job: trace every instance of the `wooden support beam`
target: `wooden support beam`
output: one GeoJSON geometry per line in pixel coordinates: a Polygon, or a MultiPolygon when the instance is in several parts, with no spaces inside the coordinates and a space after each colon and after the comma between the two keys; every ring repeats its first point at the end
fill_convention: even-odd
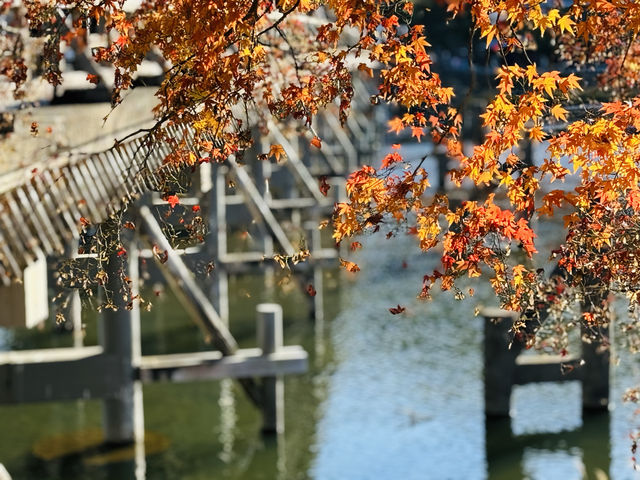
{"type": "Polygon", "coordinates": [[[351,140],[340,123],[339,119],[334,115],[325,110],[320,114],[324,117],[327,124],[346,155],[346,165],[343,166],[343,172],[349,173],[355,170],[358,164],[358,154],[351,140]]]}
{"type": "Polygon", "coordinates": [[[297,151],[276,125],[272,121],[268,121],[268,127],[269,131],[275,142],[281,144],[287,156],[287,161],[286,165],[292,172],[305,186],[309,194],[320,204],[327,203],[327,199],[322,195],[318,187],[317,183],[300,157],[297,151]]]}
{"type": "Polygon", "coordinates": [[[246,170],[242,167],[238,165],[234,158],[229,157],[227,161],[232,168],[239,182],[239,185],[247,197],[247,205],[258,210],[260,216],[271,233],[276,239],[286,254],[291,255],[295,254],[296,250],[291,243],[279,222],[277,220],[259,192],[246,170]]]}
{"type": "MultiPolygon", "coordinates": [[[[0,404],[13,404],[52,401],[62,401],[75,399],[108,398],[117,395],[123,382],[122,370],[117,367],[120,361],[117,355],[104,355],[102,347],[85,347],[81,348],[64,348],[3,352],[0,356],[0,404]]],[[[127,377],[134,378],[130,371],[127,377]]]]}
{"type": "Polygon", "coordinates": [[[311,208],[317,205],[318,203],[315,199],[306,197],[300,198],[293,198],[273,199],[269,199],[268,202],[269,207],[273,210],[292,209],[311,208]]]}
{"type": "MultiPolygon", "coordinates": [[[[142,237],[151,245],[155,244],[162,250],[167,250],[167,261],[163,263],[157,263],[161,272],[171,287],[178,299],[198,326],[202,328],[207,336],[212,339],[214,345],[225,357],[234,354],[238,349],[237,344],[224,322],[220,317],[207,297],[197,284],[191,273],[181,258],[171,247],[150,209],[146,206],[140,206],[138,211],[144,225],[146,235],[142,237]]],[[[256,405],[260,405],[260,395],[254,382],[250,379],[241,379],[241,384],[250,398],[256,405]]]]}
{"type": "Polygon", "coordinates": [[[0,480],[12,480],[11,476],[2,463],[0,463],[0,480]]]}
{"type": "Polygon", "coordinates": [[[521,349],[520,345],[514,345],[510,348],[511,339],[509,333],[514,313],[497,309],[488,309],[482,312],[484,319],[484,373],[485,395],[485,414],[489,417],[509,417],[510,400],[516,366],[515,360],[521,349]]]}
{"type": "MultiPolygon", "coordinates": [[[[257,308],[257,331],[258,343],[261,347],[263,359],[268,359],[279,354],[283,347],[283,316],[282,307],[278,304],[259,304],[257,308]]],[[[263,433],[275,434],[284,432],[284,383],[281,375],[273,374],[262,378],[262,391],[263,433]]]]}
{"type": "Polygon", "coordinates": [[[533,354],[531,355],[521,355],[516,358],[516,368],[514,374],[513,383],[516,385],[524,385],[529,383],[542,382],[558,382],[574,380],[581,380],[583,376],[583,369],[579,368],[580,359],[576,357],[563,357],[559,355],[543,355],[533,354]]]}
{"type": "Polygon", "coordinates": [[[523,346],[520,342],[512,342],[511,327],[517,313],[498,309],[486,309],[482,313],[485,320],[484,363],[485,398],[485,414],[489,417],[508,417],[511,392],[514,385],[523,385],[536,382],[556,382],[580,380],[582,384],[582,403],[584,411],[607,410],[609,390],[609,350],[601,351],[593,344],[582,342],[582,354],[570,356],[531,354],[522,354],[523,346]]]}
{"type": "Polygon", "coordinates": [[[276,353],[264,357],[260,348],[241,349],[231,356],[223,356],[219,351],[211,351],[177,354],[146,356],[142,356],[139,368],[140,379],[145,382],[168,380],[175,382],[183,382],[230,378],[248,378],[292,374],[298,374],[306,372],[308,367],[308,354],[299,346],[284,346],[276,353]]]}
{"type": "Polygon", "coordinates": [[[207,336],[211,338],[215,346],[225,355],[232,355],[237,349],[237,344],[227,327],[221,319],[206,296],[198,286],[190,271],[181,258],[171,247],[150,209],[146,206],[140,206],[138,211],[145,228],[143,239],[152,247],[155,243],[161,251],[166,250],[167,254],[167,262],[158,264],[161,271],[165,277],[176,289],[179,299],[190,315],[203,330],[207,336]]]}
{"type": "MultiPolygon", "coordinates": [[[[130,307],[129,303],[134,303],[132,291],[125,278],[131,276],[130,267],[136,271],[133,276],[137,278],[138,259],[135,244],[127,245],[132,260],[130,266],[125,255],[120,254],[119,221],[110,219],[100,226],[105,238],[100,256],[106,258],[105,270],[107,274],[104,292],[112,308],[104,308],[99,317],[99,340],[104,350],[105,355],[117,359],[107,374],[115,376],[118,380],[112,396],[105,398],[103,402],[103,426],[105,443],[116,444],[133,442],[135,438],[134,423],[134,382],[132,366],[133,339],[132,330],[134,323],[139,323],[138,310],[130,307]]],[[[134,342],[139,344],[139,337],[134,342]]]]}
{"type": "Polygon", "coordinates": [[[49,308],[47,282],[47,262],[42,252],[38,251],[36,261],[27,266],[22,274],[23,283],[5,286],[0,283],[0,326],[7,327],[24,327],[31,328],[45,321],[49,315],[49,308]]]}

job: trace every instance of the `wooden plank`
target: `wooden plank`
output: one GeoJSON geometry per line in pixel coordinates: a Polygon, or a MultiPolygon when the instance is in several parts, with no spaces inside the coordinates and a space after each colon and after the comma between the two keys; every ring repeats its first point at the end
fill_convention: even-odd
{"type": "Polygon", "coordinates": [[[59,253],[63,252],[68,239],[73,236],[66,227],[58,211],[54,200],[50,192],[46,188],[40,175],[36,175],[32,181],[32,186],[28,190],[32,200],[41,211],[41,216],[47,218],[51,225],[57,246],[63,250],[59,253]]]}
{"type": "Polygon", "coordinates": [[[270,134],[277,143],[281,144],[288,158],[286,166],[292,171],[305,186],[307,190],[318,203],[326,203],[327,199],[323,196],[318,187],[317,183],[300,157],[295,149],[273,122],[269,121],[268,126],[270,134]]]}
{"type": "Polygon", "coordinates": [[[108,201],[106,207],[106,211],[107,215],[112,215],[120,209],[119,186],[113,167],[106,156],[102,152],[92,156],[94,167],[98,175],[102,177],[107,193],[108,201]]]}
{"type": "Polygon", "coordinates": [[[87,206],[90,212],[89,218],[93,219],[96,224],[101,221],[103,217],[100,200],[96,195],[95,190],[95,186],[91,184],[91,180],[85,170],[83,162],[79,162],[70,166],[70,171],[81,195],[81,200],[83,200],[87,206]]]}
{"type": "Polygon", "coordinates": [[[5,239],[1,230],[0,231],[0,288],[3,286],[7,286],[11,284],[11,275],[9,271],[4,266],[10,261],[7,257],[8,249],[8,245],[5,239]]]}
{"type": "Polygon", "coordinates": [[[50,254],[56,251],[61,253],[62,247],[47,215],[42,213],[42,203],[38,197],[33,198],[32,196],[28,197],[26,190],[34,190],[26,185],[15,190],[16,195],[21,206],[23,212],[28,219],[29,224],[31,228],[36,234],[45,253],[50,254]]]}
{"type": "Polygon", "coordinates": [[[38,240],[29,229],[23,212],[21,211],[12,194],[10,193],[4,197],[7,202],[8,208],[8,215],[5,219],[5,226],[9,222],[10,228],[14,229],[21,243],[22,249],[17,252],[25,261],[21,262],[23,266],[36,260],[36,255],[32,252],[40,246],[38,240]]]}
{"type": "Polygon", "coordinates": [[[269,199],[268,202],[269,207],[273,210],[283,209],[302,208],[308,208],[313,207],[317,205],[317,201],[312,198],[286,198],[282,199],[269,199]]]}
{"type": "Polygon", "coordinates": [[[140,168],[139,161],[135,159],[139,154],[136,148],[132,148],[132,142],[128,142],[120,145],[115,150],[119,152],[123,159],[127,161],[129,166],[128,171],[128,175],[132,178],[136,194],[143,194],[147,189],[146,185],[140,174],[140,168]]]}
{"type": "Polygon", "coordinates": [[[185,382],[209,379],[265,377],[289,374],[298,374],[306,372],[308,368],[308,355],[300,346],[284,346],[277,352],[264,356],[261,349],[242,349],[229,356],[223,356],[218,352],[205,352],[150,356],[143,356],[140,365],[140,378],[145,382],[168,380],[175,382],[185,382]]]}
{"type": "Polygon", "coordinates": [[[11,269],[12,277],[15,278],[22,278],[21,258],[22,260],[21,253],[24,251],[19,248],[21,244],[17,238],[15,230],[8,219],[8,212],[6,206],[0,203],[0,220],[5,227],[3,233],[9,233],[5,236],[6,240],[2,244],[2,248],[6,259],[9,263],[7,266],[11,269]]]}
{"type": "Polygon", "coordinates": [[[109,398],[116,395],[123,380],[119,375],[118,366],[121,362],[117,355],[103,355],[99,347],[48,349],[17,352],[3,352],[0,358],[0,390],[0,404],[6,404],[96,398],[109,398]]]}
{"type": "Polygon", "coordinates": [[[553,365],[557,365],[574,363],[580,361],[579,356],[571,355],[564,356],[548,354],[521,354],[516,359],[516,365],[522,366],[553,365]]]}
{"type": "Polygon", "coordinates": [[[128,202],[133,201],[141,191],[141,184],[135,179],[135,175],[132,172],[133,166],[120,147],[118,147],[111,150],[114,158],[120,163],[121,175],[120,179],[125,190],[126,197],[128,202]]]}
{"type": "Polygon", "coordinates": [[[0,365],[5,365],[9,364],[16,365],[24,365],[32,363],[74,361],[101,354],[103,350],[101,346],[90,346],[81,348],[55,348],[28,350],[6,351],[0,352],[0,365]]]}
{"type": "Polygon", "coordinates": [[[131,160],[136,166],[136,177],[144,190],[157,190],[159,185],[159,184],[152,170],[148,167],[149,152],[143,143],[143,139],[136,138],[131,141],[124,144],[122,147],[131,160]]]}
{"type": "Polygon", "coordinates": [[[128,169],[126,163],[123,159],[114,149],[110,149],[106,153],[114,169],[117,173],[116,177],[119,184],[118,191],[119,189],[119,198],[121,203],[124,204],[128,203],[134,198],[133,189],[133,184],[132,180],[128,175],[128,169]]]}
{"type": "Polygon", "coordinates": [[[78,237],[77,225],[81,215],[73,198],[67,192],[64,196],[60,190],[60,184],[65,182],[61,179],[62,172],[48,170],[43,172],[41,176],[44,188],[52,194],[53,204],[58,212],[62,217],[67,227],[67,231],[69,231],[74,238],[78,237]]]}
{"type": "Polygon", "coordinates": [[[91,188],[96,194],[101,212],[105,217],[109,215],[109,206],[112,200],[112,196],[107,184],[109,181],[105,176],[100,174],[97,169],[98,160],[97,156],[92,156],[88,158],[86,162],[83,162],[85,168],[85,172],[88,174],[90,182],[92,182],[93,188],[91,188]]]}
{"type": "Polygon", "coordinates": [[[100,219],[91,218],[91,213],[88,206],[88,202],[83,198],[83,194],[78,184],[73,171],[67,166],[65,166],[60,169],[61,175],[60,179],[64,180],[65,189],[61,184],[61,195],[67,198],[72,210],[77,217],[74,219],[76,226],[81,216],[89,219],[97,223],[100,219]]]}
{"type": "Polygon", "coordinates": [[[248,203],[258,209],[262,218],[267,227],[274,236],[287,255],[294,255],[296,250],[289,240],[286,234],[260,194],[257,188],[244,168],[238,165],[234,158],[229,157],[228,162],[234,171],[242,189],[247,195],[248,203]]]}
{"type": "Polygon", "coordinates": [[[253,251],[251,252],[233,252],[222,254],[218,260],[222,264],[233,263],[242,263],[263,262],[265,259],[265,255],[261,252],[253,251]]]}
{"type": "Polygon", "coordinates": [[[582,378],[583,370],[579,365],[580,359],[575,359],[559,362],[556,356],[530,355],[520,355],[516,360],[516,366],[512,382],[516,385],[524,385],[529,383],[546,382],[559,382],[575,380],[579,380],[582,378]],[[522,362],[523,357],[532,357],[530,361],[522,362]]]}

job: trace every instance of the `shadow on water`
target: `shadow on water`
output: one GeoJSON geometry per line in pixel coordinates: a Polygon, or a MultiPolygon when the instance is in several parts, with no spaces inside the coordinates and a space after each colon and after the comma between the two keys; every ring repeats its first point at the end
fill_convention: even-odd
{"type": "Polygon", "coordinates": [[[603,433],[609,432],[610,416],[606,413],[585,414],[582,425],[577,429],[552,433],[538,433],[517,435],[512,432],[512,420],[508,418],[493,418],[487,420],[486,431],[486,449],[488,469],[488,479],[493,480],[504,480],[516,478],[559,478],[568,479],[573,478],[603,480],[609,478],[610,454],[610,446],[609,435],[603,433]]]}

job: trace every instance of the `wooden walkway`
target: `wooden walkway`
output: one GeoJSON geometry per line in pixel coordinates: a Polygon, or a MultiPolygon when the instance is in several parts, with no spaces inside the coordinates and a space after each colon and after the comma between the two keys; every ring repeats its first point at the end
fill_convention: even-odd
{"type": "MultiPolygon", "coordinates": [[[[137,138],[104,152],[90,155],[73,153],[54,159],[41,170],[32,171],[29,177],[25,177],[23,172],[12,172],[3,178],[4,189],[0,193],[0,280],[5,285],[22,278],[22,271],[36,259],[39,253],[62,255],[73,238],[77,238],[82,219],[98,224],[140,195],[152,190],[159,190],[164,178],[178,175],[178,167],[163,163],[166,154],[170,153],[170,146],[158,142],[149,151],[141,139],[137,138]]],[[[176,135],[183,133],[173,129],[176,135]]]]}
{"type": "MultiPolygon", "coordinates": [[[[81,222],[88,221],[97,226],[111,214],[120,210],[134,199],[150,191],[162,191],[164,182],[181,175],[180,169],[174,165],[162,163],[173,147],[167,143],[157,141],[150,147],[142,136],[96,153],[86,154],[87,145],[46,159],[38,158],[22,161],[23,168],[0,168],[0,285],[7,285],[22,279],[25,268],[44,255],[63,255],[73,239],[78,238],[81,222]]],[[[270,136],[267,142],[282,144],[287,156],[286,166],[268,164],[269,175],[283,168],[300,188],[297,198],[272,198],[271,193],[263,189],[253,170],[250,174],[246,166],[241,166],[231,157],[225,164],[236,179],[245,203],[257,220],[263,223],[282,251],[288,255],[294,254],[296,250],[275,211],[321,206],[324,211],[329,213],[334,202],[320,194],[317,177],[325,173],[329,176],[343,176],[356,166],[359,152],[335,118],[327,114],[318,120],[327,138],[333,136],[335,145],[333,149],[328,141],[315,156],[324,158],[325,170],[319,170],[317,159],[311,166],[308,158],[303,158],[298,148],[282,134],[276,125],[270,124],[270,136]],[[341,150],[345,153],[338,157],[336,150],[341,150]]],[[[176,127],[168,127],[168,135],[185,140],[198,156],[191,131],[176,127]]],[[[360,138],[368,139],[368,148],[372,148],[371,135],[365,135],[367,119],[352,118],[350,126],[360,138]]]]}

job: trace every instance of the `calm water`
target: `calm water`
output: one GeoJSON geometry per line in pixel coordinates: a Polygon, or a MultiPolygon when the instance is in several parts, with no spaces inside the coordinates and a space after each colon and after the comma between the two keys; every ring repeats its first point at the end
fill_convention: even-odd
{"type": "MultiPolygon", "coordinates": [[[[273,299],[284,304],[286,343],[303,345],[310,353],[310,373],[286,379],[286,433],[276,440],[260,436],[260,417],[233,382],[156,383],[143,386],[147,457],[144,469],[147,479],[314,479],[318,480],[419,479],[530,479],[639,478],[631,468],[629,428],[637,423],[631,406],[620,404],[621,392],[640,378],[637,362],[625,355],[614,371],[611,414],[581,421],[579,384],[535,385],[519,388],[514,391],[512,424],[492,424],[487,432],[484,421],[482,383],[482,322],[472,314],[477,302],[494,303],[481,289],[471,301],[456,302],[450,295],[436,295],[432,303],[419,303],[415,298],[422,276],[433,266],[408,247],[409,240],[390,243],[381,239],[365,239],[365,249],[356,258],[363,271],[356,276],[325,272],[325,321],[315,323],[309,319],[309,301],[291,284],[280,285],[271,299],[258,277],[232,281],[232,328],[246,346],[254,346],[253,329],[255,303],[273,299]],[[406,314],[391,317],[387,309],[398,304],[406,306],[406,314]]],[[[0,407],[0,459],[15,479],[135,479],[136,466],[133,450],[111,455],[95,446],[100,426],[100,402],[79,402],[0,407]]],[[[156,299],[154,310],[143,318],[143,352],[147,354],[205,349],[198,333],[167,293],[156,299]]],[[[49,332],[0,332],[5,348],[70,344],[69,337],[49,332]]],[[[95,341],[93,321],[87,318],[88,342],[95,341]]]]}

